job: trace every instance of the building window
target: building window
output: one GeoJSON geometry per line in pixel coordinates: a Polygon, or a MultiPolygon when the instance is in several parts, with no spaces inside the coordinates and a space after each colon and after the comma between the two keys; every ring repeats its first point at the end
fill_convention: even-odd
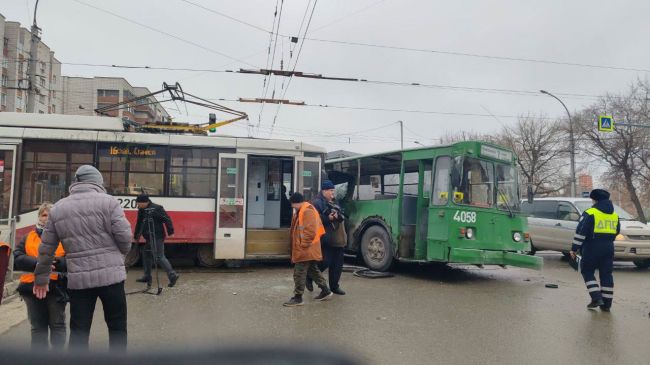
{"type": "Polygon", "coordinates": [[[4,87],[8,86],[8,79],[7,75],[2,75],[1,80],[1,86],[4,87]]]}
{"type": "Polygon", "coordinates": [[[46,71],[46,66],[45,62],[40,62],[41,72],[42,75],[45,75],[46,71]]]}
{"type": "Polygon", "coordinates": [[[45,83],[45,78],[41,77],[40,79],[40,83],[41,87],[45,87],[46,86],[45,83]]]}
{"type": "Polygon", "coordinates": [[[41,104],[45,104],[46,103],[45,98],[45,96],[41,94],[40,96],[39,94],[39,101],[41,104]]]}
{"type": "Polygon", "coordinates": [[[6,58],[4,58],[2,62],[2,67],[4,68],[8,68],[9,62],[10,61],[6,58]]]}
{"type": "Polygon", "coordinates": [[[52,83],[55,84],[56,84],[57,80],[56,75],[52,75],[52,83]]]}
{"type": "Polygon", "coordinates": [[[3,49],[7,49],[7,47],[8,49],[9,39],[5,37],[3,40],[3,49]]]}
{"type": "Polygon", "coordinates": [[[56,113],[56,109],[55,105],[52,105],[51,107],[51,111],[52,113],[56,113]]]}
{"type": "Polygon", "coordinates": [[[94,143],[57,142],[41,141],[34,142],[25,141],[22,168],[22,178],[20,204],[21,213],[36,209],[43,202],[48,201],[53,203],[66,196],[76,169],[83,164],[92,164],[94,157],[94,143]]]}
{"type": "Polygon", "coordinates": [[[6,106],[6,94],[2,93],[1,95],[0,93],[0,106],[6,106]]]}
{"type": "Polygon", "coordinates": [[[98,89],[97,92],[97,96],[100,97],[119,97],[119,90],[112,90],[102,89],[98,89]]]}

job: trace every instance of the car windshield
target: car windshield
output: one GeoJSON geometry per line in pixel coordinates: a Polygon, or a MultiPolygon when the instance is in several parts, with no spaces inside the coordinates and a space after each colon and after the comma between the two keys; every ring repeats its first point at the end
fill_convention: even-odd
{"type": "MultiPolygon", "coordinates": [[[[634,217],[629,213],[619,206],[615,204],[614,205],[614,209],[617,214],[618,215],[620,220],[635,220],[635,217],[634,217]]],[[[589,201],[578,201],[576,202],[575,203],[576,207],[582,212],[592,207],[592,203],[589,201]]]]}

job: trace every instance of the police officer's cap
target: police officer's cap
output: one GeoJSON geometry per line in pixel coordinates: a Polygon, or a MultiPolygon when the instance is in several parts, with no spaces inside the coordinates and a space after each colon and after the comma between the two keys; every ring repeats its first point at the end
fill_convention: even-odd
{"type": "Polygon", "coordinates": [[[592,190],[589,196],[592,199],[596,201],[606,200],[610,198],[610,194],[608,191],[601,189],[596,189],[592,190]]]}

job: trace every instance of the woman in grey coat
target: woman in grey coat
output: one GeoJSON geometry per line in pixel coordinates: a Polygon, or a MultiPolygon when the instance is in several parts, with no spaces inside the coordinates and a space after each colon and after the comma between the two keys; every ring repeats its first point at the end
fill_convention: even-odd
{"type": "Polygon", "coordinates": [[[109,346],[111,350],[125,350],[127,342],[127,311],[124,284],[126,277],[124,257],[130,250],[132,233],[131,228],[117,200],[105,192],[101,173],[94,166],[84,165],[77,170],[74,183],[69,187],[70,195],[56,203],[50,213],[49,220],[43,232],[35,274],[34,295],[39,298],[44,298],[47,294],[50,273],[55,251],[60,241],[65,251],[68,274],[68,287],[70,294],[70,347],[75,348],[87,349],[91,324],[97,299],[101,299],[109,334],[109,346]]]}

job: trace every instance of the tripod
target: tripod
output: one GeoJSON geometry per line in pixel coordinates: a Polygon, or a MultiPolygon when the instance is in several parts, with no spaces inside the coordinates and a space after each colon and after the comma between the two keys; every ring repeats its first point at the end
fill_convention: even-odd
{"type": "MultiPolygon", "coordinates": [[[[142,226],[138,236],[141,236],[145,226],[147,227],[149,239],[148,240],[148,250],[145,245],[145,249],[143,251],[144,255],[152,254],[153,259],[153,263],[157,288],[156,292],[150,292],[151,287],[151,283],[147,283],[147,287],[141,291],[136,291],[128,294],[142,293],[154,295],[160,295],[163,289],[160,284],[158,259],[157,250],[157,243],[154,228],[153,208],[150,207],[143,209],[145,215],[144,220],[145,225],[142,226]]],[[[144,264],[144,257],[143,259],[143,266],[144,264]]]]}

